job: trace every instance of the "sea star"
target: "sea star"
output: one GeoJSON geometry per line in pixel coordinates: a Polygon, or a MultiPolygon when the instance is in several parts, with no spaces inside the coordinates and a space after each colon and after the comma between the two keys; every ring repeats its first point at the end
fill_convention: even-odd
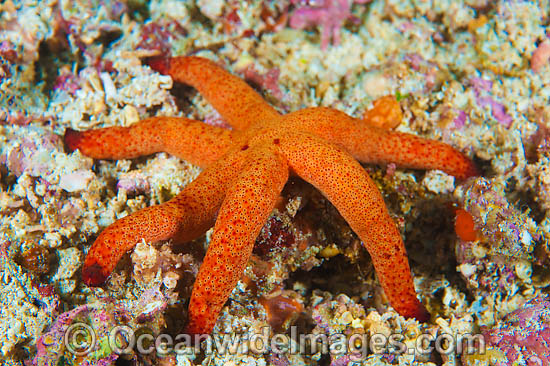
{"type": "MultiPolygon", "coordinates": [[[[447,144],[376,127],[363,120],[353,118],[340,111],[325,107],[308,108],[284,115],[280,114],[246,83],[207,59],[196,57],[153,58],[149,63],[152,68],[198,90],[234,129],[228,130],[184,118],[156,117],[143,120],[129,127],[112,127],[80,132],[68,129],[63,139],[70,150],[78,149],[85,155],[99,159],[125,159],[165,151],[204,168],[203,172],[178,195],[166,203],[144,209],[116,221],[100,234],[88,252],[82,271],[83,282],[96,287],[105,281],[121,257],[141,240],[153,242],[171,238],[176,242],[186,242],[198,237],[214,225],[211,241],[197,277],[190,300],[187,330],[190,334],[210,333],[224,304],[243,273],[258,234],[271,213],[290,174],[295,174],[319,189],[333,204],[363,242],[371,256],[379,280],[390,303],[398,313],[424,321],[429,320],[429,314],[416,296],[404,244],[376,186],[357,160],[366,163],[393,163],[401,167],[442,170],[460,179],[477,175],[476,167],[468,158],[447,144]]],[[[380,118],[384,112],[382,108],[366,115],[380,118]]]]}

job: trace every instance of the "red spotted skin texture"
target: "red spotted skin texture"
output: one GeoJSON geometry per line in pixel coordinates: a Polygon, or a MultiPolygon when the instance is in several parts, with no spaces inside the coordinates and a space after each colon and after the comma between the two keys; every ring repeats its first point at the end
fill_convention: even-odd
{"type": "MultiPolygon", "coordinates": [[[[391,305],[402,315],[426,322],[431,317],[417,298],[403,241],[385,206],[382,196],[369,176],[359,163],[394,163],[398,166],[419,169],[440,169],[460,179],[464,179],[478,174],[476,167],[469,159],[449,145],[408,134],[385,130],[330,108],[309,108],[284,115],[280,114],[246,83],[209,60],[197,57],[163,58],[150,60],[151,67],[179,82],[193,86],[209,101],[232,127],[231,131],[183,118],[154,117],[139,122],[129,127],[112,127],[81,132],[67,130],[64,141],[70,150],[78,149],[85,155],[99,159],[125,159],[165,151],[205,168],[198,178],[183,189],[180,194],[164,204],[147,208],[117,221],[104,230],[95,241],[86,257],[82,273],[84,282],[90,285],[100,285],[110,274],[121,257],[141,240],[152,242],[171,238],[176,242],[186,242],[198,237],[214,225],[212,239],[196,280],[190,301],[187,332],[191,334],[210,333],[224,304],[241,276],[251,254],[255,240],[274,207],[289,174],[296,174],[318,188],[335,206],[357,234],[370,254],[379,280],[391,305]]],[[[368,115],[377,116],[376,107],[368,115]]]]}

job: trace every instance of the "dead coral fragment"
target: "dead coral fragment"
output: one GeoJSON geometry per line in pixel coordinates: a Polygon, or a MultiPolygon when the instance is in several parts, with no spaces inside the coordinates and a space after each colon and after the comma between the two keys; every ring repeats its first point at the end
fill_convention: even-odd
{"type": "Polygon", "coordinates": [[[274,97],[278,100],[283,100],[284,95],[279,86],[279,82],[280,70],[277,68],[272,68],[263,73],[258,72],[253,64],[249,65],[243,70],[244,76],[247,81],[252,83],[267,91],[274,97]]]}
{"type": "Polygon", "coordinates": [[[166,307],[166,299],[158,288],[149,288],[143,292],[138,300],[127,302],[101,302],[80,306],[59,316],[49,331],[42,335],[37,342],[37,353],[27,364],[37,366],[54,366],[63,364],[72,365],[113,365],[120,355],[112,347],[113,340],[120,349],[124,349],[128,343],[121,331],[112,339],[112,331],[115,326],[126,325],[136,330],[140,324],[147,321],[148,327],[153,334],[158,334],[164,323],[162,313],[166,307]]]}
{"type": "Polygon", "coordinates": [[[150,22],[143,27],[141,31],[140,41],[136,47],[138,49],[158,51],[158,54],[166,55],[170,55],[172,47],[172,42],[179,38],[186,36],[187,32],[180,23],[174,20],[162,20],[155,22],[150,22]]]}
{"type": "Polygon", "coordinates": [[[145,287],[155,282],[161,282],[167,290],[166,294],[170,298],[170,302],[175,302],[178,297],[178,293],[173,293],[180,279],[186,274],[191,274],[194,279],[198,271],[198,266],[193,259],[192,255],[188,254],[173,254],[169,245],[164,243],[159,249],[143,241],[136,245],[135,249],[131,256],[134,266],[133,277],[140,286],[145,287]]]}
{"type": "Polygon", "coordinates": [[[498,185],[484,178],[479,178],[461,195],[464,202],[464,209],[473,216],[475,227],[482,233],[482,243],[488,245],[489,255],[501,256],[518,259],[529,259],[535,245],[535,240],[539,235],[536,223],[529,217],[527,212],[521,212],[508,202],[502,190],[498,185]]]}
{"type": "Polygon", "coordinates": [[[16,261],[24,268],[35,274],[43,274],[49,271],[50,257],[48,249],[46,247],[40,246],[33,242],[30,246],[20,252],[18,256],[16,257],[16,261]]]}
{"type": "Polygon", "coordinates": [[[465,366],[476,365],[537,365],[546,366],[550,365],[550,302],[543,296],[530,301],[521,308],[509,314],[502,323],[490,330],[485,330],[483,333],[487,348],[485,354],[464,355],[462,360],[465,366]]]}
{"type": "Polygon", "coordinates": [[[346,20],[350,19],[356,22],[359,20],[351,14],[351,7],[353,3],[366,3],[371,0],[323,0],[319,1],[297,0],[291,1],[297,7],[290,16],[290,27],[296,29],[303,29],[312,26],[321,26],[321,49],[325,51],[332,37],[333,45],[338,46],[340,43],[340,34],[341,28],[346,20]]]}
{"type": "Polygon", "coordinates": [[[514,120],[506,111],[504,104],[500,103],[496,100],[495,100],[491,94],[491,90],[493,86],[493,82],[482,78],[475,77],[470,81],[472,85],[476,99],[478,105],[483,108],[489,105],[491,112],[492,116],[501,124],[508,129],[510,127],[514,120]]]}
{"type": "Polygon", "coordinates": [[[31,176],[36,177],[42,176],[53,171],[55,162],[51,158],[60,148],[61,144],[58,136],[44,129],[37,128],[28,137],[24,137],[19,145],[13,148],[9,153],[7,157],[7,168],[17,177],[21,176],[23,173],[27,173],[31,176]]]}
{"type": "Polygon", "coordinates": [[[110,328],[115,325],[114,310],[113,304],[108,304],[102,309],[87,305],[83,305],[76,308],[59,316],[50,331],[41,336],[37,343],[37,355],[27,363],[36,366],[54,366],[64,362],[71,364],[77,364],[79,359],[83,358],[89,362],[97,362],[97,364],[110,365],[119,357],[116,353],[109,354],[107,349],[100,348],[101,343],[95,342],[97,335],[101,339],[108,337],[110,328]],[[95,343],[99,349],[93,349],[87,354],[80,354],[87,350],[80,347],[95,343]],[[79,339],[70,339],[71,333],[74,329],[79,330],[78,325],[85,326],[80,329],[79,339]],[[66,342],[67,334],[69,335],[69,342],[66,342]],[[76,327],[72,326],[76,323],[76,327]]]}

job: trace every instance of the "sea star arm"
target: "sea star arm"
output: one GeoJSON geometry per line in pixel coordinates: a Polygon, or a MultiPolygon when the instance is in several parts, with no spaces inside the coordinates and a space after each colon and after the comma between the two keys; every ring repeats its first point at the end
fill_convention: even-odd
{"type": "Polygon", "coordinates": [[[185,118],[159,117],[153,117],[138,122],[128,127],[121,127],[117,126],[91,130],[81,132],[70,129],[66,130],[64,140],[68,148],[72,151],[78,149],[85,155],[97,159],[128,159],[163,151],[184,159],[196,165],[204,167],[209,165],[221,157],[228,151],[233,139],[231,131],[185,118]]]}
{"type": "Polygon", "coordinates": [[[291,135],[280,138],[281,148],[294,172],[320,190],[334,205],[362,241],[371,256],[379,280],[389,301],[398,313],[407,317],[413,317],[421,321],[429,320],[429,315],[417,298],[412,279],[405,248],[399,232],[387,210],[383,198],[373,182],[360,164],[344,151],[309,134],[304,134],[297,137],[291,135]]]}
{"type": "Polygon", "coordinates": [[[284,158],[272,148],[264,148],[251,152],[247,161],[247,165],[239,176],[229,188],[217,218],[211,242],[195,282],[189,306],[189,320],[186,332],[190,334],[205,334],[211,332],[221,309],[243,273],[252,251],[255,240],[272,211],[282,189],[288,178],[288,166],[284,158]]]}
{"type": "Polygon", "coordinates": [[[214,164],[203,172],[192,182],[183,189],[181,193],[166,203],[144,209],[118,220],[102,231],[88,252],[82,271],[82,278],[87,285],[96,286],[102,284],[110,274],[122,256],[131,249],[141,240],[152,242],[173,238],[177,242],[187,242],[201,235],[214,224],[215,216],[221,205],[228,185],[240,172],[244,161],[242,157],[243,153],[235,153],[214,164]]]}
{"type": "Polygon", "coordinates": [[[286,115],[285,118],[291,127],[314,134],[344,149],[361,162],[378,164],[385,163],[394,163],[400,167],[419,169],[436,169],[441,170],[460,179],[464,179],[479,174],[475,164],[463,154],[449,145],[438,141],[430,140],[406,133],[392,131],[372,126],[364,121],[353,118],[337,110],[321,107],[315,107],[302,110],[286,115]]]}
{"type": "Polygon", "coordinates": [[[280,114],[271,106],[251,87],[244,81],[228,72],[210,60],[198,57],[175,57],[173,58],[154,58],[149,60],[148,64],[155,70],[163,74],[169,75],[176,81],[190,85],[199,91],[231,126],[241,131],[255,122],[279,118],[280,114]]]}

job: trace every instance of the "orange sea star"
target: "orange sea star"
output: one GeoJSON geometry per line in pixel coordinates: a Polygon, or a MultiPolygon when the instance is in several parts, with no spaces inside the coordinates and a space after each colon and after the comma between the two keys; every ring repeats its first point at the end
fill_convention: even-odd
{"type": "Polygon", "coordinates": [[[129,127],[113,127],[80,132],[68,129],[65,134],[65,142],[70,150],[78,149],[85,155],[99,159],[124,159],[164,151],[203,167],[203,172],[178,195],[166,203],[144,209],[117,221],[103,231],[88,252],[82,272],[84,282],[89,285],[99,285],[105,281],[121,257],[141,240],[153,242],[171,238],[176,242],[186,242],[198,237],[214,225],[213,235],[193,289],[189,306],[189,321],[186,331],[191,334],[210,333],[223,306],[242,274],[251,254],[255,240],[274,207],[277,199],[290,174],[298,175],[321,191],[334,205],[363,242],[371,256],[379,280],[391,305],[402,315],[426,321],[430,316],[416,296],[404,244],[376,186],[357,160],[366,163],[393,163],[401,167],[442,170],[460,179],[476,175],[477,171],[473,163],[449,145],[408,134],[382,129],[333,109],[320,107],[304,109],[282,116],[244,81],[222,69],[213,62],[199,57],[156,58],[150,62],[152,68],[170,76],[175,80],[195,87],[214,107],[235,130],[227,130],[184,118],[155,117],[143,120],[129,127]]]}

